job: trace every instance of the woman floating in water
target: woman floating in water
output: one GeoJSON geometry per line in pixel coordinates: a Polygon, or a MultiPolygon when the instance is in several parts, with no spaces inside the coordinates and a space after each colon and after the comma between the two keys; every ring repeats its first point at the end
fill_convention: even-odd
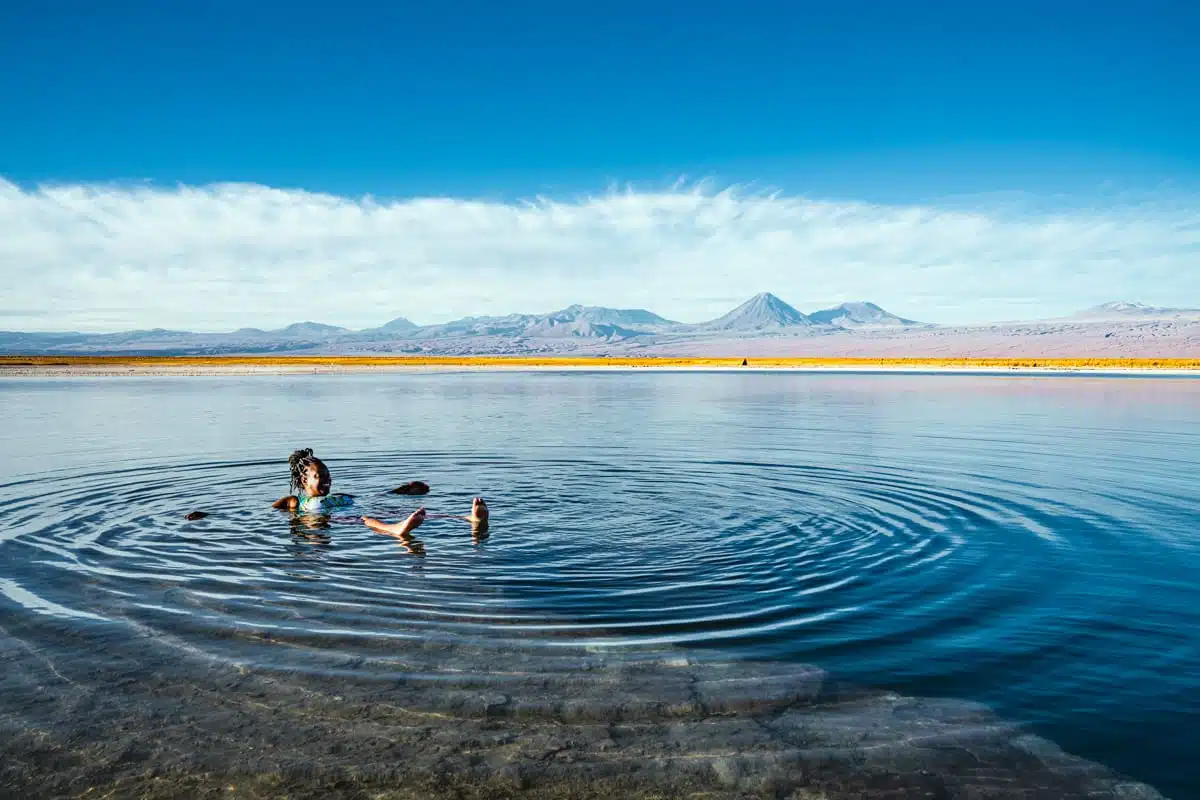
{"type": "MultiPolygon", "coordinates": [[[[354,496],[345,494],[330,494],[332,479],[327,466],[308,449],[293,451],[289,459],[292,494],[281,498],[271,505],[275,508],[306,514],[326,514],[333,509],[348,506],[353,502],[354,496]]],[[[488,508],[482,497],[475,497],[470,515],[429,514],[421,507],[402,522],[389,524],[370,517],[362,517],[362,522],[369,528],[377,532],[395,536],[402,539],[410,538],[411,532],[430,518],[460,519],[469,522],[476,541],[486,538],[488,526],[488,508]]],[[[428,493],[430,487],[419,481],[406,484],[391,491],[396,494],[414,495],[428,493]]]]}
{"type": "Polygon", "coordinates": [[[272,504],[274,508],[312,514],[326,512],[335,508],[350,505],[353,501],[353,495],[339,494],[329,495],[332,479],[327,466],[308,449],[295,450],[289,457],[290,479],[290,488],[295,493],[281,498],[272,504]]]}

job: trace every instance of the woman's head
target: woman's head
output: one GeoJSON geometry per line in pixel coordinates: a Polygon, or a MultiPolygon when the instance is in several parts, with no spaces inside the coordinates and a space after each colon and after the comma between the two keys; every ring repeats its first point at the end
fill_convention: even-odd
{"type": "Polygon", "coordinates": [[[325,464],[313,454],[312,449],[301,449],[293,452],[289,458],[289,464],[291,476],[291,487],[299,494],[310,497],[328,495],[331,487],[331,475],[325,464]]]}

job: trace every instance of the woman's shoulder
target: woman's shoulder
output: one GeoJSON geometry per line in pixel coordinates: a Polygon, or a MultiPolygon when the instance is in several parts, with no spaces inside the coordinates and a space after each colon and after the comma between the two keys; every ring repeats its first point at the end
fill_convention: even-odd
{"type": "Polygon", "coordinates": [[[289,510],[294,510],[299,504],[299,498],[294,495],[290,495],[281,498],[272,504],[273,508],[289,510]]]}

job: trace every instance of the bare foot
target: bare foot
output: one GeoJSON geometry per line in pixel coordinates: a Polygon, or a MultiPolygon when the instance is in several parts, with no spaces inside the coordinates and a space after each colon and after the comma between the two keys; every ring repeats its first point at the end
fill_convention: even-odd
{"type": "Polygon", "coordinates": [[[471,524],[473,533],[477,536],[483,535],[487,532],[489,520],[489,510],[484,500],[480,497],[476,497],[473,501],[471,514],[467,517],[467,521],[471,524]]]}
{"type": "Polygon", "coordinates": [[[402,522],[389,524],[377,519],[369,517],[362,517],[363,523],[369,528],[380,533],[399,536],[406,536],[418,527],[426,520],[426,510],[422,507],[415,512],[402,522]]]}

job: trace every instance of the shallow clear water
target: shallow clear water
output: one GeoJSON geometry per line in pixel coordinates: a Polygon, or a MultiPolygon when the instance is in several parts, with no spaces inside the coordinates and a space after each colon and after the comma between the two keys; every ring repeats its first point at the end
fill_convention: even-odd
{"type": "Polygon", "coordinates": [[[730,374],[621,372],[7,380],[0,382],[0,509],[0,621],[52,620],[57,637],[100,628],[113,652],[144,635],[166,635],[181,651],[258,668],[333,677],[405,642],[469,643],[478,652],[532,651],[552,660],[582,645],[594,653],[678,650],[695,659],[769,659],[814,664],[857,684],[980,701],[1073,751],[1183,798],[1194,790],[1200,711],[1200,382],[1194,379],[746,373],[730,374]],[[288,490],[286,456],[309,446],[331,466],[335,491],[355,493],[358,504],[325,524],[294,520],[268,504],[288,490]],[[466,513],[475,494],[489,499],[491,536],[479,542],[459,520],[429,520],[408,544],[366,530],[351,515],[365,513],[396,520],[422,503],[432,512],[466,513]],[[428,481],[434,491],[420,500],[385,493],[412,478],[428,481]],[[201,522],[182,519],[192,509],[211,513],[201,522]]]}

